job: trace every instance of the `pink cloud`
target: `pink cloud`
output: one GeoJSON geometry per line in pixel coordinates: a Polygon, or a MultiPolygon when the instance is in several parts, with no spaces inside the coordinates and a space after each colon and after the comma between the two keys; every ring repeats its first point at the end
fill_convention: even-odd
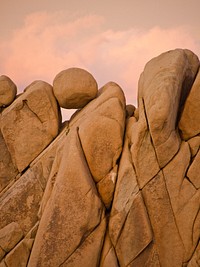
{"type": "MultiPolygon", "coordinates": [[[[200,52],[200,45],[185,27],[179,28],[163,29],[156,27],[149,30],[134,29],[134,28],[122,31],[115,31],[110,29],[106,29],[104,18],[94,15],[82,17],[70,21],[66,21],[65,16],[62,12],[49,13],[43,12],[28,15],[22,28],[16,30],[11,38],[0,44],[0,49],[1,53],[0,58],[1,63],[0,68],[1,73],[10,76],[21,89],[21,90],[35,79],[41,79],[51,83],[57,73],[64,69],[75,66],[85,68],[93,74],[100,86],[112,80],[118,83],[123,89],[126,95],[127,102],[136,104],[137,90],[137,85],[139,76],[148,60],[157,55],[165,51],[179,47],[191,49],[198,55],[200,52]]],[[[69,111],[64,111],[66,117],[69,111]]]]}

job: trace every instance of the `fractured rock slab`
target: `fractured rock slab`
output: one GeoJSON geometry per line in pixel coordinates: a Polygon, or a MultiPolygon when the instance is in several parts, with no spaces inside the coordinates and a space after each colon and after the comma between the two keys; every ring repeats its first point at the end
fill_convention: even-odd
{"type": "Polygon", "coordinates": [[[190,90],[199,66],[199,61],[196,55],[194,55],[191,51],[187,50],[176,49],[162,54],[148,62],[145,67],[144,72],[141,74],[139,82],[139,98],[143,99],[150,132],[157,156],[160,167],[164,167],[177,152],[180,145],[180,139],[177,133],[176,126],[179,115],[179,106],[183,105],[186,97],[190,90]]]}
{"type": "Polygon", "coordinates": [[[24,170],[29,165],[31,161],[35,159],[50,142],[57,136],[60,124],[58,107],[53,92],[52,87],[47,83],[40,81],[36,81],[26,88],[26,92],[16,99],[13,104],[3,111],[1,121],[1,128],[4,139],[14,163],[20,172],[24,170]]]}

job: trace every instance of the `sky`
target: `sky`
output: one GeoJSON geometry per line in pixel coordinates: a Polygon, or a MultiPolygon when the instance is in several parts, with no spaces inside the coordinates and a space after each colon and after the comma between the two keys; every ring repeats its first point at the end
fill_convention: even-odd
{"type": "MultiPolygon", "coordinates": [[[[52,84],[55,77],[60,71],[72,67],[79,67],[85,69],[91,73],[97,81],[99,88],[108,82],[113,81],[119,84],[125,93],[127,104],[137,105],[137,87],[139,77],[146,63],[152,58],[166,51],[177,48],[186,48],[191,50],[200,57],[200,21],[199,16],[200,0],[99,0],[0,0],[0,75],[7,75],[14,81],[18,88],[18,94],[34,80],[43,80],[52,84]]],[[[68,118],[74,111],[62,111],[64,119],[68,118]]]]}

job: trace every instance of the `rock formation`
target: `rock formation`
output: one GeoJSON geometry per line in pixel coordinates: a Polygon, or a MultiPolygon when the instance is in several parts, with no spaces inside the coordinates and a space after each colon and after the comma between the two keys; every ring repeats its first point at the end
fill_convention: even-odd
{"type": "MultiPolygon", "coordinates": [[[[0,115],[0,267],[132,267],[187,267],[200,267],[200,119],[200,62],[196,55],[188,50],[177,49],[162,54],[147,63],[140,77],[138,92],[138,108],[127,104],[122,89],[115,82],[110,82],[97,91],[97,84],[92,75],[83,70],[74,68],[59,73],[54,80],[53,87],[46,82],[36,81],[27,87],[23,93],[7,102],[3,102],[5,95],[10,95],[10,89],[6,90],[0,79],[0,103],[4,103],[0,115]],[[61,123],[60,106],[67,108],[79,108],[68,122],[61,123]]],[[[9,86],[14,88],[13,83],[10,79],[3,76],[9,86]]]]}

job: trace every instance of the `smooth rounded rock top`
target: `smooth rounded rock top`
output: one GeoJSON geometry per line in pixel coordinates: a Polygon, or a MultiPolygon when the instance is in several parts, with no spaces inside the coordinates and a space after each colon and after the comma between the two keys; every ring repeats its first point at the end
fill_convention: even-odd
{"type": "Polygon", "coordinates": [[[4,75],[0,76],[0,107],[2,107],[10,105],[14,100],[16,96],[17,90],[17,88],[13,81],[8,77],[4,75]]]}
{"type": "Polygon", "coordinates": [[[68,109],[77,109],[82,108],[90,101],[96,97],[98,89],[97,83],[93,76],[90,73],[83,69],[77,68],[69,68],[58,73],[53,82],[53,88],[54,94],[60,106],[60,107],[68,109]]]}

